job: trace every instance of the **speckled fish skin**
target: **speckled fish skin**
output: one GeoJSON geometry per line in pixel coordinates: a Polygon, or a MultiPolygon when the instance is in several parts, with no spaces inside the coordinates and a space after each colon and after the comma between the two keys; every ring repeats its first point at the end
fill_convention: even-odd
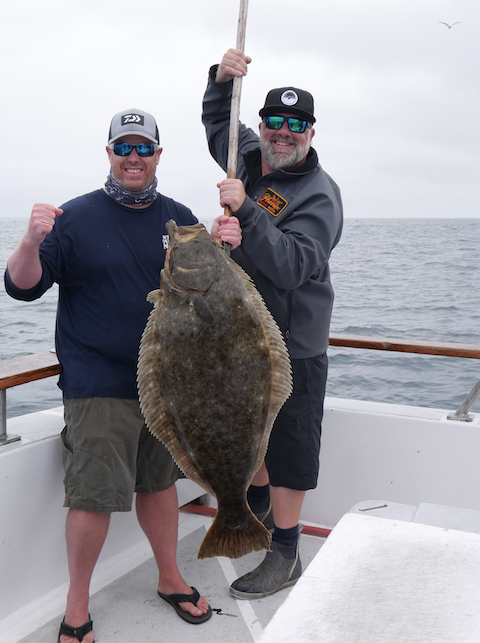
{"type": "Polygon", "coordinates": [[[164,443],[183,472],[217,498],[217,514],[200,548],[198,558],[205,558],[219,555],[237,558],[250,552],[270,547],[270,534],[249,509],[245,496],[251,479],[263,462],[272,426],[278,412],[291,392],[291,371],[289,357],[281,334],[254,285],[244,271],[224,253],[202,224],[180,228],[171,220],[167,225],[169,244],[159,289],[149,294],[149,300],[155,304],[142,337],[138,367],[138,380],[140,404],[149,430],[164,443]]]}

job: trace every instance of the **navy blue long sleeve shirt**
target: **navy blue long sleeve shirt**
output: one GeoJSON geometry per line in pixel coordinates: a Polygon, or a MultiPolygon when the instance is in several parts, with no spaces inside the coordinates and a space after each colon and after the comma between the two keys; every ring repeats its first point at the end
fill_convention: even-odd
{"type": "Polygon", "coordinates": [[[159,286],[160,272],[163,268],[168,240],[165,223],[172,218],[179,225],[191,225],[198,222],[188,208],[160,194],[152,204],[143,209],[134,209],[118,204],[101,189],[75,199],[61,206],[64,213],[56,219],[54,228],[40,246],[40,256],[43,272],[40,282],[31,290],[19,290],[12,282],[7,270],[5,274],[6,291],[14,298],[29,301],[39,298],[55,282],[60,284],[55,336],[57,354],[61,365],[59,385],[65,398],[88,397],[114,397],[132,399],[137,397],[136,368],[140,339],[152,306],[146,299],[148,293],[159,286]]]}

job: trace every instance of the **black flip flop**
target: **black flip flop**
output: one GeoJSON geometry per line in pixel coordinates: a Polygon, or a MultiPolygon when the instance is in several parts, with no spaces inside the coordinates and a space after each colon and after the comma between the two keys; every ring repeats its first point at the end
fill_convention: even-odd
{"type": "Polygon", "coordinates": [[[65,623],[65,617],[61,624],[58,637],[58,643],[60,643],[60,639],[62,635],[64,635],[77,638],[79,642],[83,641],[84,636],[93,630],[93,623],[91,619],[85,623],[81,626],[75,628],[65,623]]]}
{"type": "Polygon", "coordinates": [[[199,599],[200,599],[200,595],[196,588],[192,587],[192,594],[174,594],[166,595],[158,591],[158,595],[164,600],[174,607],[175,610],[180,617],[187,622],[193,624],[199,624],[208,620],[212,615],[212,610],[210,605],[206,613],[200,616],[195,616],[184,610],[179,606],[179,603],[190,602],[196,606],[199,599]]]}

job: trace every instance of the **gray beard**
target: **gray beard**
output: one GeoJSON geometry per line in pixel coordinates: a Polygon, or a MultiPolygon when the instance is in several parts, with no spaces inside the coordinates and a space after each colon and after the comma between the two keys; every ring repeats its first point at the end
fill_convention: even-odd
{"type": "Polygon", "coordinates": [[[310,139],[303,145],[298,144],[294,151],[290,152],[278,152],[273,150],[270,144],[270,138],[267,142],[260,136],[260,147],[262,155],[266,161],[274,170],[281,169],[287,170],[298,166],[306,157],[310,148],[310,139]]]}

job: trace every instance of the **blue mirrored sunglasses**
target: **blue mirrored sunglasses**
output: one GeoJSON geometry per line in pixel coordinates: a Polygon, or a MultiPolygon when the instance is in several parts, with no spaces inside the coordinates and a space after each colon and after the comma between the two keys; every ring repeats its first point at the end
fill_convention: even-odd
{"type": "Polygon", "coordinates": [[[155,152],[158,148],[158,146],[152,143],[140,143],[135,145],[128,143],[118,143],[116,144],[110,144],[109,147],[113,151],[115,155],[122,156],[129,156],[134,148],[137,152],[138,156],[143,157],[153,156],[155,152]]]}
{"type": "Polygon", "coordinates": [[[267,129],[280,130],[285,122],[287,122],[288,128],[291,132],[298,133],[303,133],[307,127],[307,121],[297,118],[292,117],[276,116],[268,116],[264,119],[267,129]]]}

